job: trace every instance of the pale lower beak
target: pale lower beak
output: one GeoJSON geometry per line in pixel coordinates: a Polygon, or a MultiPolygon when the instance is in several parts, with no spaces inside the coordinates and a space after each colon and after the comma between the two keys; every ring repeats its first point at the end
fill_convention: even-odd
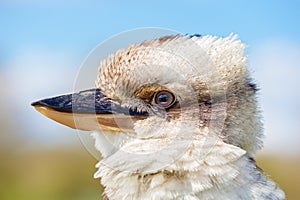
{"type": "Polygon", "coordinates": [[[99,89],[90,89],[92,90],[87,90],[77,93],[59,96],[45,99],[32,103],[35,109],[47,117],[57,122],[72,128],[77,129],[90,131],[97,130],[105,130],[117,132],[134,132],[133,129],[134,123],[138,120],[145,119],[148,115],[148,113],[141,113],[128,109],[123,108],[117,103],[112,100],[105,97],[99,89]]]}

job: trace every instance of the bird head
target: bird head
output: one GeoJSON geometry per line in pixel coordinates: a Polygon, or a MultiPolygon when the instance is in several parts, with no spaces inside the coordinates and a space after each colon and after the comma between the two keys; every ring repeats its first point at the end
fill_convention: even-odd
{"type": "MultiPolygon", "coordinates": [[[[121,149],[126,156],[118,154],[120,159],[125,158],[134,162],[140,162],[141,158],[136,155],[146,155],[155,152],[156,161],[161,158],[166,159],[168,154],[180,156],[183,152],[189,150],[194,141],[202,141],[202,147],[211,142],[215,145],[222,143],[236,147],[244,151],[251,157],[261,145],[261,123],[255,95],[256,88],[252,81],[246,68],[247,60],[244,54],[244,45],[233,35],[223,38],[208,36],[201,37],[176,35],[177,36],[169,36],[130,46],[126,49],[121,49],[100,63],[95,89],[91,89],[61,96],[41,100],[31,104],[42,114],[60,123],[76,129],[94,131],[93,135],[96,140],[96,147],[102,154],[105,159],[117,154],[121,149]]],[[[134,170],[141,170],[139,167],[134,170]]]]}

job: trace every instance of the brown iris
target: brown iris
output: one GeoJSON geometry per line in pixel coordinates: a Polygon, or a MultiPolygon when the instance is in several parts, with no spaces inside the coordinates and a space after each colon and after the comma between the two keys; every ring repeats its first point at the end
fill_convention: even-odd
{"type": "Polygon", "coordinates": [[[175,102],[175,97],[171,92],[167,91],[161,91],[157,93],[156,94],[154,98],[155,104],[160,107],[166,109],[171,107],[175,102]]]}

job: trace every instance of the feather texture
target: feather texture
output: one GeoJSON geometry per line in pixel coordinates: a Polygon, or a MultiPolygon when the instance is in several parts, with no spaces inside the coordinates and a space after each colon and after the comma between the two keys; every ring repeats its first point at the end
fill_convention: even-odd
{"type": "Polygon", "coordinates": [[[93,132],[96,148],[103,154],[103,159],[95,166],[100,169],[95,173],[95,178],[101,178],[101,182],[105,187],[105,194],[110,200],[129,199],[165,199],[199,200],[222,199],[264,199],[277,200],[286,199],[283,191],[277,187],[275,183],[268,179],[256,165],[252,158],[257,150],[262,147],[262,126],[260,112],[257,107],[256,93],[247,68],[247,59],[244,53],[245,45],[233,34],[224,38],[212,36],[169,36],[148,42],[131,46],[127,49],[118,51],[100,64],[96,86],[110,98],[117,98],[124,107],[132,107],[136,109],[151,111],[153,115],[134,124],[135,135],[124,132],[117,133],[107,132],[93,132]],[[174,93],[180,105],[180,114],[175,114],[170,111],[160,111],[151,105],[151,95],[162,88],[166,88],[174,93]],[[137,94],[144,96],[141,100],[137,94]]]}

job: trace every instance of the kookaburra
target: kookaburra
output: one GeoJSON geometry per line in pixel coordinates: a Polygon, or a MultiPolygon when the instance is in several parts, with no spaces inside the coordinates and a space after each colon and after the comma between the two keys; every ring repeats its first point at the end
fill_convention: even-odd
{"type": "Polygon", "coordinates": [[[101,179],[104,188],[104,198],[111,200],[130,200],[134,199],[153,200],[222,200],[249,199],[278,200],[285,199],[285,193],[272,182],[256,164],[254,158],[256,151],[262,147],[262,123],[256,97],[257,88],[250,77],[244,52],[245,45],[233,34],[227,37],[175,35],[152,40],[130,46],[126,49],[121,49],[100,63],[95,89],[91,89],[38,101],[31,104],[42,114],[60,123],[76,129],[90,131],[95,141],[95,148],[101,152],[103,159],[95,166],[99,169],[94,176],[101,179]]]}

